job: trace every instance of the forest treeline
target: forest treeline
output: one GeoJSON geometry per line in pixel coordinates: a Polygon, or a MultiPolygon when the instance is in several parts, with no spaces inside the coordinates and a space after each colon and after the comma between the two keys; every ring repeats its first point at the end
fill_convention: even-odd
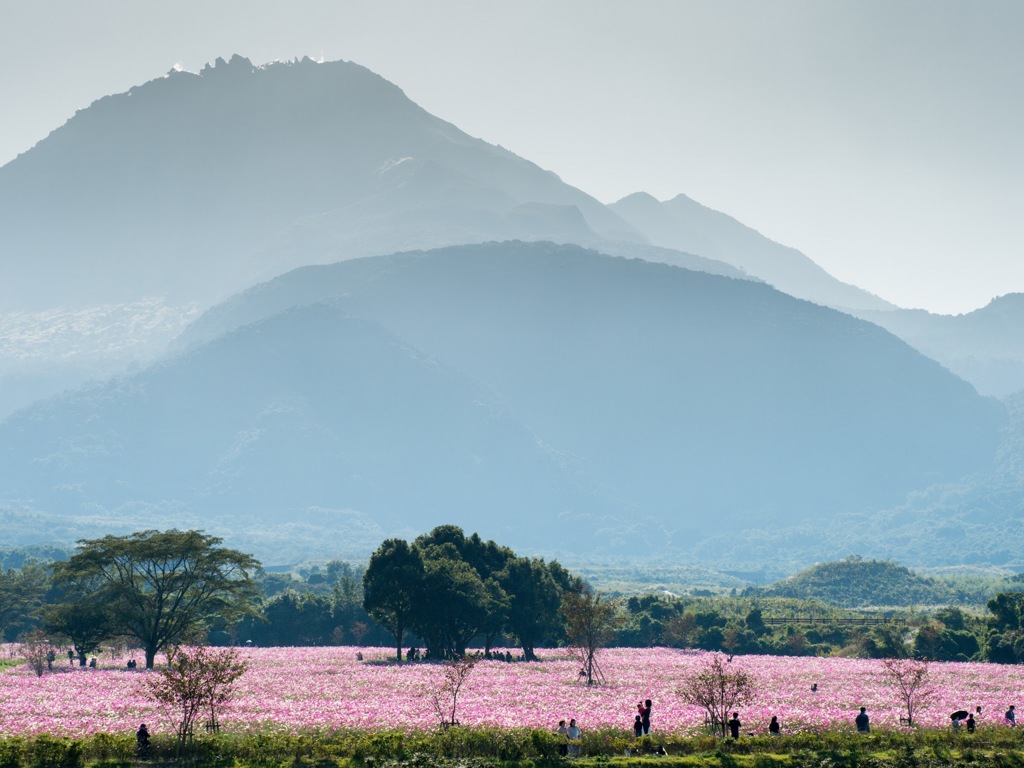
{"type": "MultiPolygon", "coordinates": [[[[7,641],[44,636],[53,647],[71,647],[81,664],[105,642],[116,641],[143,649],[147,662],[169,642],[201,638],[218,645],[297,646],[347,645],[391,647],[397,656],[451,658],[472,648],[507,659],[533,659],[537,648],[566,646],[566,597],[588,589],[583,580],[556,562],[517,555],[513,550],[451,526],[441,526],[410,542],[394,538],[383,542],[366,565],[335,560],[294,573],[265,571],[247,555],[218,547],[219,540],[193,532],[145,533],[88,542],[69,558],[46,561],[19,553],[5,552],[6,568],[0,572],[0,630],[7,641]],[[120,615],[114,587],[104,583],[104,567],[115,573],[128,557],[160,557],[170,542],[197,547],[202,556],[194,561],[224,577],[210,603],[195,606],[178,637],[147,636],[147,616],[120,615]],[[147,536],[166,537],[154,543],[147,536]]],[[[737,654],[806,655],[884,658],[905,656],[931,660],[980,660],[1011,664],[1024,662],[1024,577],[1015,577],[978,612],[953,605],[937,608],[856,609],[794,596],[810,583],[825,597],[842,586],[850,606],[868,602],[867,583],[879,594],[906,595],[908,578],[921,598],[947,595],[946,588],[892,563],[854,559],[821,565],[777,584],[736,595],[684,596],[656,593],[625,597],[605,595],[616,608],[603,630],[603,643],[610,646],[699,648],[737,654]]]]}

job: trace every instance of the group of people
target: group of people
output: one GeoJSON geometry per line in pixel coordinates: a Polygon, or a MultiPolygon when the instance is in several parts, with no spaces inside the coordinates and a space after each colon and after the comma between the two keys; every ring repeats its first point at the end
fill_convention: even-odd
{"type": "Polygon", "coordinates": [[[581,732],[574,718],[569,721],[568,727],[565,720],[560,720],[556,732],[566,737],[567,742],[560,745],[559,750],[560,754],[564,756],[578,756],[580,751],[578,742],[581,737],[581,732]]]}
{"type": "Polygon", "coordinates": [[[647,698],[644,702],[638,703],[634,724],[634,734],[637,739],[650,733],[652,700],[647,698]]]}
{"type": "MultiPolygon", "coordinates": [[[[974,713],[963,710],[955,712],[950,716],[953,729],[958,731],[963,723],[968,733],[974,733],[977,726],[976,714],[981,717],[982,710],[981,706],[977,706],[974,713]]],[[[854,720],[858,732],[870,733],[870,720],[865,707],[861,707],[859,713],[854,720]]],[[[1003,717],[1006,724],[1012,727],[1016,726],[1015,713],[1015,705],[1010,705],[1003,717]]]]}

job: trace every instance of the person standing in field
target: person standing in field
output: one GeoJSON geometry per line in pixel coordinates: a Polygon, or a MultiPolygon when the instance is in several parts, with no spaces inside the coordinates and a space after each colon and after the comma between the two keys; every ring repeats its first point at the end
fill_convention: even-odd
{"type": "Polygon", "coordinates": [[[866,712],[866,707],[861,706],[859,714],[856,716],[855,721],[856,727],[858,732],[866,733],[870,731],[870,724],[869,717],[866,712]]]}
{"type": "Polygon", "coordinates": [[[640,738],[644,735],[641,715],[637,714],[635,718],[634,725],[634,735],[636,738],[640,738]]]}
{"type": "Polygon", "coordinates": [[[641,715],[641,720],[643,728],[643,732],[646,736],[650,733],[651,723],[651,719],[652,699],[646,699],[643,708],[640,713],[641,715]]]}
{"type": "Polygon", "coordinates": [[[1015,727],[1015,705],[1010,705],[1004,716],[1005,721],[1012,727],[1015,727]]]}
{"type": "Polygon", "coordinates": [[[780,725],[778,721],[777,716],[773,715],[769,724],[768,730],[771,735],[776,736],[780,735],[780,725]]]}
{"type": "Polygon", "coordinates": [[[577,725],[575,719],[570,719],[568,730],[568,737],[569,741],[568,752],[568,756],[578,756],[580,753],[579,741],[581,737],[581,731],[577,725]]]}
{"type": "Polygon", "coordinates": [[[739,739],[739,731],[741,726],[741,722],[738,718],[738,712],[733,712],[733,716],[727,723],[730,733],[731,738],[735,739],[739,739]]]}
{"type": "Polygon", "coordinates": [[[146,724],[144,723],[140,725],[140,726],[136,734],[137,742],[137,753],[140,758],[144,759],[149,756],[150,746],[150,736],[146,724]]]}

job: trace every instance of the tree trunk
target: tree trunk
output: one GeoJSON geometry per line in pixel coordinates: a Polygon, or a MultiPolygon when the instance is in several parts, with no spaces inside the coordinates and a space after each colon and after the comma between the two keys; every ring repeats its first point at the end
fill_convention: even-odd
{"type": "Polygon", "coordinates": [[[145,663],[146,669],[153,669],[155,662],[156,648],[146,647],[145,650],[145,663]]]}

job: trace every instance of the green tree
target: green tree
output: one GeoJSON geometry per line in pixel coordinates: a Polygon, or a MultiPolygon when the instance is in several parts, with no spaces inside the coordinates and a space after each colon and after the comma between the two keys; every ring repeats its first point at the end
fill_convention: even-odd
{"type": "Polygon", "coordinates": [[[480,633],[484,639],[484,648],[485,656],[489,658],[492,649],[497,639],[507,627],[510,605],[510,596],[496,577],[490,577],[483,582],[486,593],[485,608],[480,627],[480,633]]]}
{"type": "Polygon", "coordinates": [[[486,654],[506,627],[511,596],[507,593],[501,579],[501,571],[515,556],[513,551],[490,540],[485,541],[476,533],[466,536],[460,527],[453,525],[442,525],[416,539],[414,545],[422,554],[427,573],[427,595],[431,605],[444,605],[440,611],[429,610],[417,616],[416,628],[427,644],[429,654],[442,658],[456,657],[464,653],[466,645],[477,635],[482,635],[486,654]]]}
{"type": "Polygon", "coordinates": [[[987,608],[992,615],[990,619],[990,624],[999,631],[1017,630],[1022,628],[1022,617],[1024,617],[1024,593],[1017,592],[1000,593],[987,602],[987,608]]]}
{"type": "Polygon", "coordinates": [[[158,531],[150,530],[123,536],[107,536],[101,539],[80,540],[77,554],[54,567],[58,583],[71,585],[94,582],[98,585],[94,597],[109,604],[117,628],[141,642],[148,669],[153,667],[157,652],[203,633],[211,619],[218,618],[229,623],[252,611],[259,592],[252,576],[260,564],[249,555],[219,546],[222,540],[198,531],[158,531]]]}
{"type": "Polygon", "coordinates": [[[481,632],[495,607],[493,598],[477,571],[464,560],[448,557],[426,558],[424,565],[425,570],[422,588],[422,599],[414,615],[414,628],[427,645],[428,655],[437,658],[450,659],[464,656],[469,642],[481,632]]]}
{"type": "Polygon", "coordinates": [[[42,611],[42,627],[51,634],[65,638],[71,643],[78,658],[80,667],[86,665],[88,656],[98,649],[103,642],[115,633],[115,620],[110,606],[102,597],[103,592],[99,584],[93,583],[92,589],[86,584],[75,583],[72,588],[64,591],[55,603],[46,606],[42,611]]]}
{"type": "Polygon", "coordinates": [[[541,559],[515,558],[508,562],[499,574],[499,579],[509,598],[507,618],[507,628],[516,638],[522,648],[525,659],[536,660],[535,650],[547,637],[554,637],[559,627],[562,593],[550,570],[541,559]]]}
{"type": "Polygon", "coordinates": [[[27,562],[19,568],[0,571],[0,642],[8,626],[26,624],[37,609],[46,591],[49,578],[47,567],[37,563],[27,562]]]}
{"type": "Polygon", "coordinates": [[[909,651],[905,638],[906,630],[904,626],[894,622],[889,622],[885,624],[873,627],[863,642],[864,654],[871,658],[902,658],[907,656],[909,651]]]}
{"type": "Polygon", "coordinates": [[[368,614],[395,638],[397,659],[401,661],[403,638],[406,631],[410,626],[421,600],[421,593],[424,577],[424,563],[419,551],[401,539],[388,539],[381,544],[372,556],[363,577],[363,605],[368,614]]]}

